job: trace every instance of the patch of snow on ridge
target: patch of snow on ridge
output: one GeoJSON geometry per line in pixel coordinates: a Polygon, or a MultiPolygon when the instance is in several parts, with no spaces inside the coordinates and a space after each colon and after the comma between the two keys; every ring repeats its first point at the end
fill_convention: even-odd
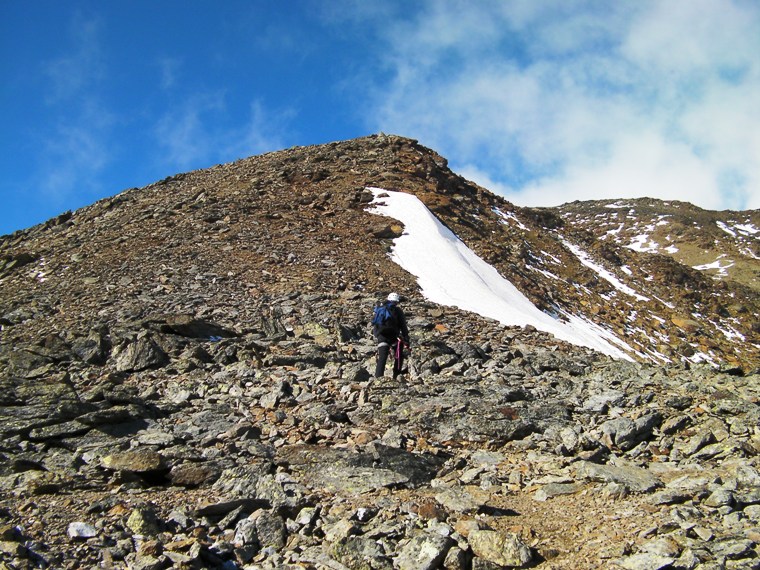
{"type": "Polygon", "coordinates": [[[719,228],[730,235],[735,238],[736,237],[736,233],[723,222],[721,221],[717,221],[716,223],[719,228]]]}
{"type": "Polygon", "coordinates": [[[496,270],[473,252],[452,232],[441,223],[415,195],[375,188],[368,188],[376,196],[368,212],[393,218],[405,224],[404,235],[395,239],[391,255],[393,261],[417,277],[418,283],[424,296],[433,302],[466,310],[511,326],[531,325],[570,343],[591,348],[617,358],[632,360],[623,350],[613,345],[612,340],[626,349],[630,348],[601,327],[586,320],[568,315],[569,323],[562,322],[541,311],[510,282],[502,277],[496,270]]]}
{"type": "Polygon", "coordinates": [[[498,208],[493,208],[493,212],[500,216],[502,219],[502,223],[508,224],[510,219],[521,229],[528,231],[528,229],[517,217],[513,212],[504,212],[498,208]]]}
{"type": "Polygon", "coordinates": [[[657,253],[659,246],[660,245],[650,239],[648,234],[641,234],[634,237],[632,242],[626,246],[630,249],[641,252],[657,253]]]}
{"type": "Polygon", "coordinates": [[[738,237],[737,233],[744,237],[754,237],[754,235],[760,232],[760,230],[750,223],[744,224],[740,224],[734,221],[729,222],[734,226],[730,227],[725,223],[721,221],[715,221],[719,228],[730,235],[735,238],[738,237]]]}
{"type": "Polygon", "coordinates": [[[718,275],[727,276],[728,274],[727,270],[734,266],[734,262],[730,260],[726,260],[726,265],[723,265],[721,260],[725,257],[725,254],[719,256],[717,260],[711,263],[701,265],[693,266],[693,268],[701,271],[708,270],[717,270],[718,275]]]}
{"type": "Polygon", "coordinates": [[[734,227],[735,230],[747,236],[753,236],[760,232],[760,229],[756,228],[753,224],[736,224],[734,227]]]}
{"type": "Polygon", "coordinates": [[[642,301],[648,301],[648,298],[638,293],[628,286],[623,283],[613,274],[591,260],[587,253],[582,250],[578,247],[562,238],[562,243],[580,260],[582,264],[596,272],[601,277],[613,285],[617,289],[622,292],[634,297],[642,301]]]}

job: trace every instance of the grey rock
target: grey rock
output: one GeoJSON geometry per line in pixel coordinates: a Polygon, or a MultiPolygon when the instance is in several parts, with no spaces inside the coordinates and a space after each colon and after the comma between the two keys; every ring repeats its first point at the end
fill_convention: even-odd
{"type": "Polygon", "coordinates": [[[665,490],[653,493],[650,497],[650,502],[655,505],[663,505],[684,503],[692,498],[692,494],[683,491],[670,489],[665,490]]]}
{"type": "Polygon", "coordinates": [[[700,562],[699,558],[691,548],[685,548],[682,552],[678,559],[673,563],[676,568],[687,570],[693,570],[697,567],[700,562]]]}
{"type": "Polygon", "coordinates": [[[173,561],[165,555],[157,556],[138,554],[132,554],[128,563],[130,570],[162,570],[171,566],[173,561]]]}
{"type": "Polygon", "coordinates": [[[451,487],[442,489],[435,494],[435,499],[448,510],[459,513],[476,513],[488,503],[489,495],[485,492],[478,488],[468,487],[451,487]]]}
{"type": "Polygon", "coordinates": [[[158,518],[156,509],[151,506],[144,506],[133,509],[126,522],[126,526],[135,534],[140,535],[147,535],[152,536],[157,534],[160,530],[161,524],[158,518]]]}
{"type": "Polygon", "coordinates": [[[454,546],[449,549],[443,562],[443,567],[447,570],[466,570],[469,557],[467,552],[458,546],[454,546]]]}
{"type": "Polygon", "coordinates": [[[647,493],[663,485],[661,481],[649,471],[626,462],[620,461],[614,465],[600,465],[583,461],[576,468],[576,475],[580,478],[608,483],[616,483],[622,485],[630,491],[647,493]]]}
{"type": "Polygon", "coordinates": [[[671,435],[680,432],[691,423],[689,416],[683,415],[677,415],[666,419],[660,427],[661,432],[666,435],[671,435]]]}
{"type": "Polygon", "coordinates": [[[393,562],[378,542],[364,537],[354,536],[350,536],[344,540],[333,544],[331,551],[331,555],[339,562],[349,569],[386,570],[393,570],[393,562]]]}
{"type": "Polygon", "coordinates": [[[681,552],[681,548],[674,538],[666,537],[660,537],[646,542],[641,545],[641,550],[647,553],[667,557],[676,558],[680,556],[681,552]]]}
{"type": "Polygon", "coordinates": [[[266,463],[256,466],[240,467],[224,470],[214,484],[213,489],[231,498],[238,498],[247,500],[253,503],[286,512],[295,514],[307,505],[307,490],[298,482],[289,478],[278,478],[267,472],[270,466],[266,463]]]}
{"type": "Polygon", "coordinates": [[[661,423],[663,417],[658,413],[651,413],[634,420],[623,417],[616,418],[605,422],[602,426],[602,430],[605,435],[606,441],[610,447],[615,446],[624,451],[630,450],[642,441],[651,437],[653,429],[661,423]]]}
{"type": "Polygon", "coordinates": [[[695,522],[701,520],[703,516],[701,511],[695,507],[686,505],[680,505],[671,508],[670,513],[671,518],[675,523],[680,525],[684,528],[694,528],[695,522]]]}
{"type": "Polygon", "coordinates": [[[436,534],[426,533],[413,538],[401,547],[400,552],[394,559],[394,566],[400,570],[433,570],[440,567],[441,563],[445,560],[448,551],[453,542],[450,538],[436,534]]]}
{"type": "Polygon", "coordinates": [[[690,438],[686,443],[679,447],[679,449],[684,455],[691,456],[704,447],[715,442],[715,435],[710,431],[704,431],[690,438]]]}
{"type": "Polygon", "coordinates": [[[221,473],[219,466],[213,463],[187,463],[179,465],[175,465],[169,473],[169,477],[174,485],[185,487],[197,487],[212,484],[217,480],[221,473]]]}
{"type": "Polygon", "coordinates": [[[258,536],[255,517],[248,517],[237,522],[235,529],[233,543],[240,547],[246,546],[259,545],[258,536]]]}
{"type": "Polygon", "coordinates": [[[518,568],[525,567],[533,561],[533,555],[529,547],[523,543],[517,535],[487,530],[476,530],[471,532],[468,537],[468,542],[475,556],[498,565],[518,568]]]}
{"type": "Polygon", "coordinates": [[[444,459],[418,454],[413,454],[403,450],[378,444],[374,444],[361,452],[354,452],[307,445],[285,448],[278,455],[279,460],[287,463],[300,474],[300,480],[312,487],[327,486],[332,489],[355,494],[390,486],[422,484],[431,480],[444,459]]]}
{"type": "Polygon", "coordinates": [[[703,502],[704,505],[715,508],[720,507],[734,505],[734,495],[729,489],[719,489],[711,493],[703,502]]]}
{"type": "Polygon", "coordinates": [[[173,315],[165,318],[165,323],[161,325],[161,329],[165,332],[169,332],[186,337],[194,338],[213,339],[217,339],[237,336],[234,331],[202,318],[196,318],[191,315],[173,315]]]}
{"type": "Polygon", "coordinates": [[[275,550],[280,550],[285,546],[287,534],[284,518],[270,511],[261,511],[255,519],[256,535],[261,548],[272,548],[275,550]]]}
{"type": "Polygon", "coordinates": [[[603,413],[611,406],[616,406],[621,404],[625,397],[625,393],[615,390],[610,390],[599,394],[593,395],[583,402],[582,407],[585,410],[591,412],[603,413]]]}
{"type": "Polygon", "coordinates": [[[115,355],[115,366],[117,371],[122,372],[131,372],[160,367],[168,363],[169,359],[166,354],[147,333],[140,333],[135,340],[130,342],[124,347],[118,350],[115,355]]]}
{"type": "Polygon", "coordinates": [[[751,558],[755,558],[756,554],[754,549],[756,545],[754,541],[747,539],[729,539],[727,540],[717,541],[710,544],[710,551],[717,557],[732,560],[751,558]]]}
{"type": "Polygon", "coordinates": [[[539,489],[534,493],[533,498],[538,501],[545,501],[558,496],[578,493],[583,489],[582,485],[575,483],[552,483],[544,486],[539,489]]]}
{"type": "Polygon", "coordinates": [[[71,522],[67,528],[67,534],[71,539],[80,538],[85,539],[92,538],[98,535],[98,530],[91,524],[83,522],[71,522]]]}
{"type": "Polygon", "coordinates": [[[755,505],[751,505],[744,508],[742,512],[746,518],[756,524],[760,522],[760,505],[756,504],[755,505]]]}
{"type": "Polygon", "coordinates": [[[626,570],[658,570],[666,568],[670,568],[675,561],[675,558],[649,553],[639,553],[616,561],[617,564],[626,570]]]}
{"type": "Polygon", "coordinates": [[[159,429],[153,429],[151,430],[146,430],[137,435],[137,440],[141,445],[161,447],[167,447],[175,443],[176,437],[172,434],[159,429]]]}
{"type": "Polygon", "coordinates": [[[137,473],[146,473],[156,471],[161,471],[167,469],[166,463],[164,457],[151,449],[136,449],[134,450],[114,453],[106,456],[101,459],[102,466],[108,469],[122,471],[127,471],[137,473]]]}
{"type": "Polygon", "coordinates": [[[72,421],[64,422],[46,426],[33,428],[29,433],[29,439],[33,441],[42,441],[52,439],[58,439],[66,437],[71,437],[87,433],[92,427],[77,420],[72,421]]]}
{"type": "Polygon", "coordinates": [[[325,533],[325,540],[329,543],[335,543],[345,541],[348,537],[359,533],[359,528],[351,519],[342,519],[334,523],[325,525],[324,529],[325,533]]]}
{"type": "Polygon", "coordinates": [[[94,330],[85,338],[76,339],[72,344],[72,351],[79,359],[88,364],[100,365],[105,363],[110,352],[110,345],[103,330],[94,330]]]}

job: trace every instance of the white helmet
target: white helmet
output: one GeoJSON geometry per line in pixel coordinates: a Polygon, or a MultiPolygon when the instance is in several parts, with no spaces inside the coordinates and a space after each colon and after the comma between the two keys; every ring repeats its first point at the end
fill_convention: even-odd
{"type": "Polygon", "coordinates": [[[396,303],[400,302],[400,297],[398,293],[393,292],[388,295],[387,300],[389,302],[396,303]]]}

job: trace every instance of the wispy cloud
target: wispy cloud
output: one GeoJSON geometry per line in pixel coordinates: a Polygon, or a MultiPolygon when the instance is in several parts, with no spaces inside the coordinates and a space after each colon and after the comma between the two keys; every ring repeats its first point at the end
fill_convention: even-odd
{"type": "Polygon", "coordinates": [[[79,13],[74,15],[69,26],[69,35],[72,44],[70,48],[51,60],[44,62],[42,66],[44,74],[48,81],[47,95],[49,104],[56,104],[80,97],[90,87],[104,78],[105,74],[105,68],[101,45],[102,22],[95,18],[87,18],[79,13]]]}
{"type": "Polygon", "coordinates": [[[110,152],[102,145],[102,132],[89,126],[81,126],[70,124],[61,124],[56,128],[54,137],[50,137],[43,148],[44,157],[40,185],[47,199],[63,204],[74,194],[86,195],[97,188],[97,176],[109,162],[110,152]]]}
{"type": "Polygon", "coordinates": [[[157,59],[156,64],[159,70],[160,74],[159,84],[161,89],[165,91],[169,90],[175,87],[177,83],[177,79],[179,71],[182,66],[182,62],[181,59],[174,57],[168,57],[164,56],[157,59]]]}
{"type": "Polygon", "coordinates": [[[46,126],[45,130],[36,135],[40,138],[38,158],[39,169],[36,175],[36,184],[44,199],[55,204],[64,204],[77,197],[77,201],[97,193],[98,177],[110,161],[110,146],[107,142],[115,119],[97,95],[99,88],[107,78],[105,59],[101,48],[102,38],[102,22],[96,18],[88,18],[77,12],[72,18],[69,27],[70,48],[61,52],[59,56],[42,64],[43,75],[47,80],[46,105],[61,117],[46,126]]]}
{"type": "Polygon", "coordinates": [[[265,107],[259,100],[250,102],[248,120],[239,127],[226,135],[229,144],[223,146],[223,156],[240,158],[280,149],[286,146],[285,140],[288,132],[290,122],[295,116],[295,112],[289,109],[274,111],[265,107]]]}
{"type": "Polygon", "coordinates": [[[386,27],[383,62],[394,72],[392,82],[372,85],[371,103],[366,110],[371,128],[414,136],[448,155],[455,167],[482,176],[478,181],[495,185],[517,204],[552,205],[573,199],[643,196],[688,200],[708,208],[760,208],[760,65],[760,5],[740,1],[708,0],[680,3],[653,1],[607,4],[602,11],[596,3],[532,1],[471,3],[430,1],[408,17],[391,23],[375,20],[375,25],[386,27]]]}
{"type": "Polygon", "coordinates": [[[241,158],[277,149],[282,147],[287,122],[291,115],[288,111],[267,111],[258,100],[251,102],[247,118],[243,121],[231,120],[223,91],[188,97],[179,107],[164,115],[157,122],[154,131],[158,146],[164,151],[159,158],[161,163],[167,164],[174,168],[183,169],[204,167],[219,161],[229,161],[232,157],[241,158]]]}
{"type": "Polygon", "coordinates": [[[215,154],[215,147],[216,143],[210,131],[214,119],[204,120],[208,116],[213,116],[224,108],[223,94],[219,93],[206,95],[198,96],[187,99],[177,108],[172,110],[160,118],[155,128],[155,134],[158,145],[163,151],[162,162],[166,162],[177,168],[183,169],[210,160],[215,154]]]}

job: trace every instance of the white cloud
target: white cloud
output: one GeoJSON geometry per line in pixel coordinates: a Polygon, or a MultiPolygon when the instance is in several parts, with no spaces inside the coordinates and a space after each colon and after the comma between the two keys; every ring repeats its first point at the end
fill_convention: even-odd
{"type": "Polygon", "coordinates": [[[612,153],[602,164],[591,167],[582,162],[568,164],[559,176],[542,178],[527,184],[515,195],[521,204],[536,206],[551,206],[574,200],[589,200],[605,198],[631,198],[645,196],[654,196],[662,199],[694,202],[695,195],[700,197],[700,206],[710,209],[721,209],[721,198],[710,169],[693,154],[688,146],[669,143],[661,138],[656,132],[637,132],[615,139],[612,153]]]}
{"type": "Polygon", "coordinates": [[[413,136],[446,155],[455,169],[472,171],[517,203],[556,204],[574,199],[647,196],[686,200],[710,209],[760,208],[760,105],[756,94],[760,92],[760,6],[739,0],[699,0],[679,3],[654,0],[600,6],[586,2],[553,3],[549,1],[476,3],[430,1],[400,21],[377,20],[375,25],[387,27],[384,63],[394,71],[392,82],[374,86],[368,113],[373,129],[413,136]]]}
{"type": "Polygon", "coordinates": [[[180,108],[175,109],[161,117],[154,128],[154,133],[158,146],[164,150],[159,160],[181,170],[205,167],[216,162],[245,157],[281,148],[285,121],[291,116],[289,112],[267,112],[257,100],[250,103],[247,122],[230,124],[224,93],[218,92],[188,97],[180,108]]]}
{"type": "Polygon", "coordinates": [[[283,137],[286,130],[286,125],[295,114],[289,110],[281,111],[273,111],[265,108],[260,101],[254,101],[250,103],[248,121],[224,137],[228,139],[228,144],[224,146],[223,156],[241,158],[259,154],[279,149],[285,146],[283,137]]]}
{"type": "Polygon", "coordinates": [[[38,134],[38,168],[32,176],[40,201],[57,206],[98,194],[98,178],[111,160],[111,146],[107,142],[116,118],[95,94],[98,87],[108,78],[102,48],[102,24],[98,18],[86,18],[79,12],[72,17],[69,27],[70,49],[61,51],[56,58],[42,63],[41,69],[47,82],[45,101],[48,107],[60,113],[60,119],[45,126],[44,130],[38,134]]]}
{"type": "Polygon", "coordinates": [[[88,204],[91,199],[102,195],[101,176],[112,163],[113,157],[113,147],[107,143],[115,119],[113,115],[95,101],[83,101],[80,108],[76,109],[72,114],[49,128],[38,142],[37,167],[31,175],[30,197],[37,207],[44,211],[88,204]]]}
{"type": "Polygon", "coordinates": [[[160,75],[159,86],[165,91],[170,90],[176,86],[178,73],[183,63],[181,59],[172,57],[161,57],[156,60],[156,64],[159,70],[160,75]]]}
{"type": "Polygon", "coordinates": [[[48,103],[53,104],[79,97],[106,76],[101,47],[101,22],[97,19],[86,19],[80,14],[76,14],[71,20],[69,36],[72,40],[72,48],[63,52],[55,59],[45,62],[42,66],[43,72],[48,81],[48,89],[46,95],[48,103]]]}
{"type": "Polygon", "coordinates": [[[108,161],[108,153],[103,147],[98,133],[86,128],[70,125],[61,125],[56,132],[57,136],[54,141],[49,141],[45,149],[46,161],[48,166],[44,171],[41,187],[48,198],[62,202],[73,192],[83,190],[82,186],[90,186],[94,175],[102,170],[108,161]]]}
{"type": "Polygon", "coordinates": [[[215,154],[215,141],[211,134],[209,124],[213,124],[213,119],[205,121],[203,115],[212,115],[224,108],[222,93],[199,96],[188,99],[178,108],[172,110],[160,118],[155,128],[155,134],[158,144],[164,151],[160,161],[169,163],[175,168],[184,169],[192,167],[198,167],[200,163],[210,162],[215,154]]]}

